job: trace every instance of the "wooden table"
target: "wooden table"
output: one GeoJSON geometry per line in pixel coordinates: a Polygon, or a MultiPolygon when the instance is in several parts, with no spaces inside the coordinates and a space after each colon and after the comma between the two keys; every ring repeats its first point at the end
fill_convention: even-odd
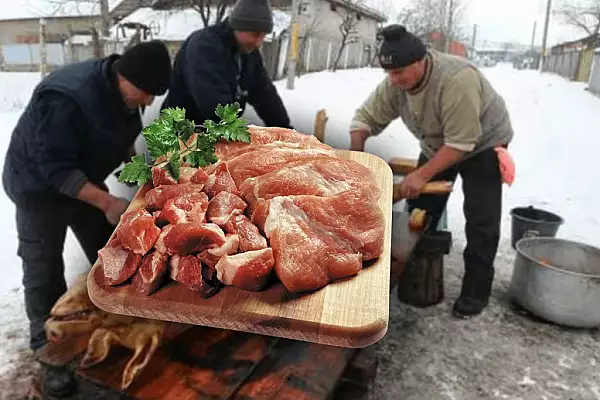
{"type": "MultiPolygon", "coordinates": [[[[128,350],[113,349],[107,360],[97,366],[84,370],[78,369],[77,364],[87,348],[88,336],[60,344],[47,344],[38,355],[44,368],[63,368],[74,374],[78,382],[77,391],[73,398],[96,399],[195,399],[206,400],[225,399],[250,400],[283,399],[297,400],[336,399],[352,400],[365,397],[377,371],[376,344],[360,350],[337,347],[227,330],[197,326],[190,326],[174,340],[166,342],[155,354],[147,367],[124,394],[118,390],[123,369],[131,354],[128,350]]],[[[403,212],[395,212],[393,218],[391,287],[393,288],[420,235],[411,233],[407,228],[408,214],[403,212]]]]}

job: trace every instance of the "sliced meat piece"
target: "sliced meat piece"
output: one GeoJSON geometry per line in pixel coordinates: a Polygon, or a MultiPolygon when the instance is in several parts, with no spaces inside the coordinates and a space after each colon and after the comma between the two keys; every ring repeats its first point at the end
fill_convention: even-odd
{"type": "Polygon", "coordinates": [[[251,223],[249,219],[244,215],[238,215],[228,221],[224,228],[226,232],[236,234],[239,236],[239,252],[246,252],[267,248],[267,241],[261,234],[257,226],[251,223]]]}
{"type": "Polygon", "coordinates": [[[170,258],[170,278],[182,284],[191,290],[200,292],[203,287],[202,267],[199,259],[194,256],[180,256],[176,255],[170,258]]]}
{"type": "Polygon", "coordinates": [[[152,167],[152,175],[153,187],[157,187],[163,185],[175,185],[178,183],[176,179],[174,179],[166,169],[156,166],[152,167]]]}
{"type": "Polygon", "coordinates": [[[319,289],[331,282],[340,279],[356,275],[362,267],[362,254],[354,250],[348,242],[337,235],[330,232],[317,221],[313,220],[299,207],[293,202],[294,196],[288,197],[277,197],[271,200],[267,200],[260,204],[255,212],[255,216],[266,216],[262,223],[263,228],[273,250],[275,261],[275,274],[288,290],[295,293],[310,291],[319,289]]]}
{"type": "Polygon", "coordinates": [[[227,163],[220,163],[215,169],[208,177],[204,190],[208,195],[210,199],[211,199],[220,193],[224,191],[232,193],[237,195],[239,193],[236,185],[230,174],[230,170],[228,168],[227,163]]]}
{"type": "Polygon", "coordinates": [[[198,184],[180,184],[176,185],[161,185],[147,192],[145,196],[146,208],[149,210],[153,211],[162,209],[165,203],[170,199],[175,198],[188,193],[197,193],[202,191],[204,185],[198,184]]]}
{"type": "Polygon", "coordinates": [[[219,280],[226,285],[249,291],[259,291],[263,289],[269,281],[275,262],[272,248],[268,248],[260,250],[223,256],[216,266],[217,274],[219,280]]]}
{"type": "Polygon", "coordinates": [[[243,213],[248,205],[240,197],[232,193],[223,191],[213,197],[208,206],[206,217],[209,221],[222,227],[232,218],[243,213]]]}
{"type": "Polygon", "coordinates": [[[269,199],[279,196],[302,195],[312,195],[324,197],[334,196],[355,187],[365,187],[372,191],[374,197],[379,198],[380,190],[370,170],[366,167],[356,162],[343,159],[326,158],[307,162],[301,165],[284,167],[271,173],[248,179],[239,186],[241,197],[248,203],[250,215],[253,211],[259,199],[269,199]]]}
{"type": "Polygon", "coordinates": [[[167,272],[168,256],[157,251],[155,251],[144,256],[141,265],[135,275],[133,276],[132,283],[138,293],[146,295],[150,295],[160,288],[167,272]]]}
{"type": "Polygon", "coordinates": [[[276,147],[272,148],[262,148],[258,150],[242,154],[228,161],[227,166],[236,188],[239,188],[246,179],[263,175],[276,171],[282,168],[306,163],[315,160],[326,158],[333,158],[337,160],[341,159],[335,152],[323,149],[313,149],[303,150],[276,147]]]}
{"type": "Polygon", "coordinates": [[[102,266],[106,284],[112,286],[122,284],[135,274],[139,267],[142,261],[142,256],[123,248],[119,240],[115,237],[103,248],[98,251],[99,260],[102,266]]]}
{"type": "Polygon", "coordinates": [[[204,251],[208,249],[222,246],[226,242],[226,237],[221,228],[214,224],[190,223],[181,223],[176,225],[165,235],[164,244],[168,254],[173,255],[187,255],[204,251]]]}
{"type": "Polygon", "coordinates": [[[121,221],[116,230],[116,234],[124,248],[128,249],[142,256],[146,254],[155,244],[160,234],[160,228],[156,227],[154,217],[142,207],[141,209],[133,210],[126,213],[121,217],[121,221]]]}
{"type": "Polygon", "coordinates": [[[166,226],[162,228],[161,232],[157,241],[155,244],[155,250],[165,255],[169,254],[168,253],[164,240],[166,236],[174,226],[175,225],[166,225],[166,226]]]}
{"type": "Polygon", "coordinates": [[[194,193],[187,193],[175,198],[169,199],[164,205],[161,214],[161,218],[166,220],[172,225],[185,222],[196,222],[201,223],[205,221],[205,215],[209,203],[206,193],[200,192],[196,192],[194,193]]]}
{"type": "Polygon", "coordinates": [[[221,258],[222,256],[236,254],[238,250],[240,239],[238,235],[226,235],[226,239],[225,243],[221,246],[206,250],[200,253],[198,257],[201,261],[201,262],[209,267],[214,268],[221,258]]]}

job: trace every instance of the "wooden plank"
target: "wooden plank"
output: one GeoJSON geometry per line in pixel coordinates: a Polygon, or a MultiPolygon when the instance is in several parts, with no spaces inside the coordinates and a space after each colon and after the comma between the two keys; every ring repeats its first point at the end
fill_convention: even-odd
{"type": "Polygon", "coordinates": [[[392,158],[388,162],[394,174],[403,175],[407,175],[417,169],[418,164],[418,160],[414,159],[400,158],[392,158]]]}
{"type": "MultiPolygon", "coordinates": [[[[291,294],[279,283],[257,294],[228,287],[209,299],[204,299],[173,281],[150,296],[142,296],[136,293],[130,285],[115,287],[106,287],[101,284],[101,267],[96,263],[88,277],[88,289],[91,300],[100,308],[112,313],[228,329],[344,347],[364,347],[375,343],[386,334],[389,315],[389,287],[392,217],[392,171],[384,160],[367,153],[339,150],[340,156],[361,163],[372,170],[383,193],[378,204],[384,212],[386,224],[383,253],[373,264],[366,266],[356,277],[335,282],[316,292],[300,295],[291,294]]],[[[143,207],[143,194],[148,190],[147,186],[139,191],[129,209],[143,207]]]]}
{"type": "Polygon", "coordinates": [[[328,120],[325,109],[323,109],[319,111],[318,110],[317,115],[315,120],[314,135],[317,139],[323,143],[325,143],[325,138],[326,124],[328,120]]]}

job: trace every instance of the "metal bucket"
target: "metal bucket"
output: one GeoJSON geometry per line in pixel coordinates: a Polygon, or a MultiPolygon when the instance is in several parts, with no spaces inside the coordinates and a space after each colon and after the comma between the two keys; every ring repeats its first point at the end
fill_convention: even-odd
{"type": "Polygon", "coordinates": [[[510,296],[520,305],[535,315],[545,320],[566,326],[581,328],[600,327],[600,249],[576,242],[552,238],[527,238],[519,241],[516,246],[517,253],[510,288],[510,296]]]}
{"type": "Polygon", "coordinates": [[[560,227],[564,222],[563,218],[553,213],[543,210],[534,208],[532,205],[528,207],[522,207],[511,209],[512,222],[511,243],[513,249],[516,249],[516,243],[521,239],[525,237],[539,236],[544,237],[554,237],[560,227]]]}

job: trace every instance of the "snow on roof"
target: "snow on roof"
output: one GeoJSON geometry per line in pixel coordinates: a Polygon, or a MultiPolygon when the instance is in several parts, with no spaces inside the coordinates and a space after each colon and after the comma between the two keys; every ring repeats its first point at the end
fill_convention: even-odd
{"type": "MultiPolygon", "coordinates": [[[[12,0],[6,2],[0,10],[0,20],[24,19],[33,18],[48,17],[52,16],[57,17],[82,16],[97,15],[101,14],[98,0],[67,0],[59,2],[54,2],[46,0],[12,0]]],[[[111,10],[123,0],[108,0],[109,6],[111,10]]]]}
{"type": "MultiPolygon", "coordinates": [[[[204,24],[199,13],[193,9],[175,10],[154,10],[150,8],[140,8],[119,22],[122,23],[140,23],[148,26],[152,28],[154,38],[162,40],[175,41],[185,40],[193,31],[204,28],[204,24]]],[[[290,21],[290,17],[288,13],[278,10],[274,10],[274,32],[278,37],[284,29],[288,28],[290,21]]],[[[211,24],[215,22],[213,18],[211,24]]],[[[117,29],[113,27],[113,31],[117,29]]]]}

